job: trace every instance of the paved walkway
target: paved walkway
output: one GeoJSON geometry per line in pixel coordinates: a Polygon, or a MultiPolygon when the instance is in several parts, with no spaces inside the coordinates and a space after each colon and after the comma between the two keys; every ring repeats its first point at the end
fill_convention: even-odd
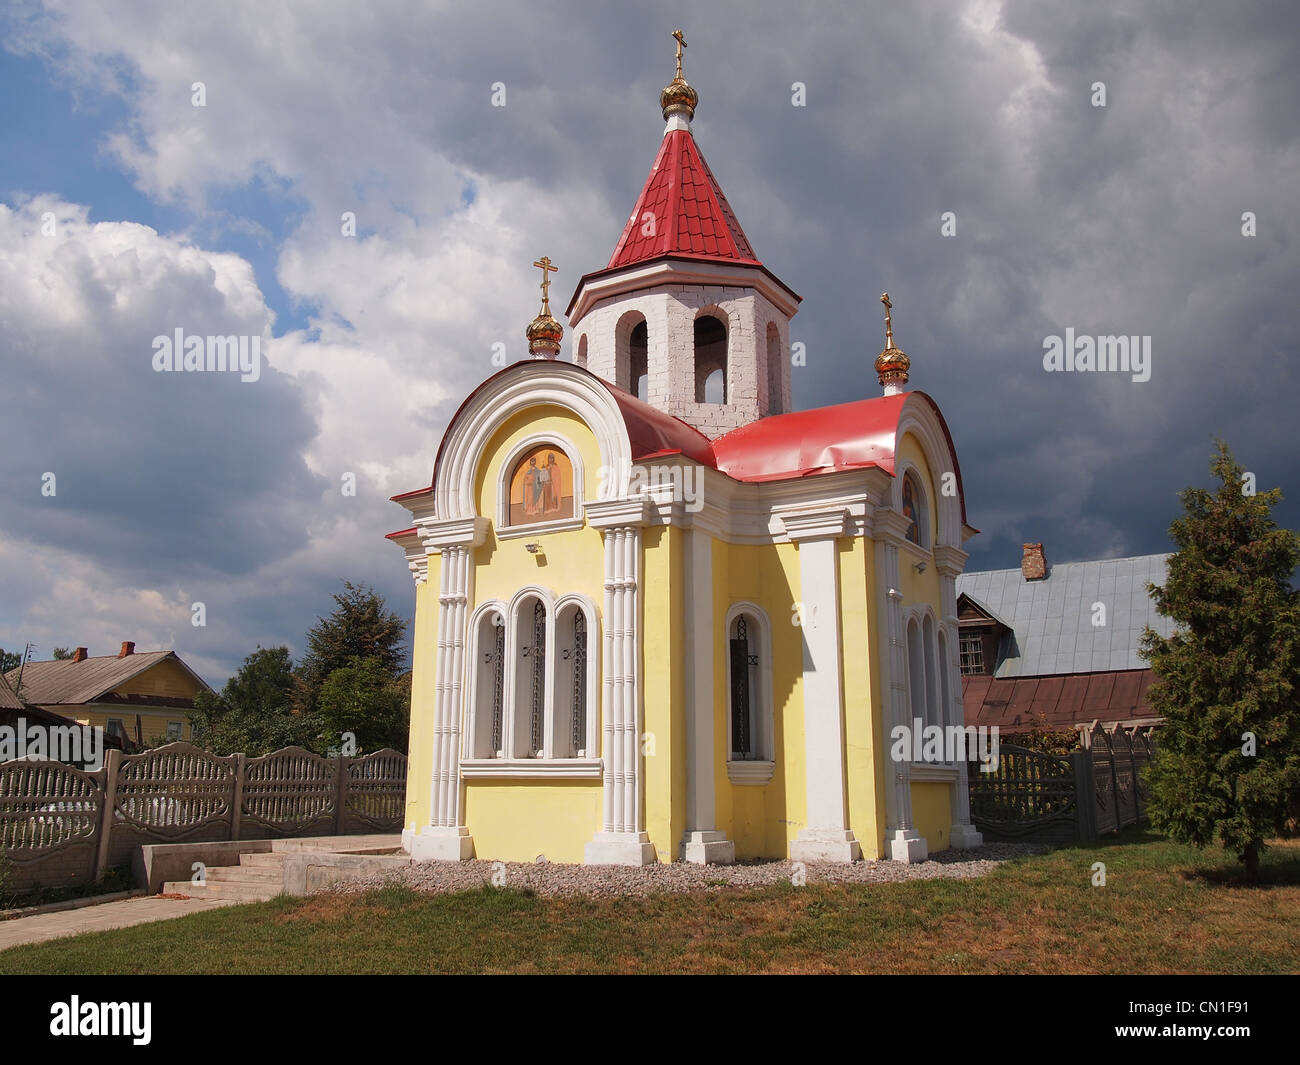
{"type": "Polygon", "coordinates": [[[36,915],[0,922],[0,950],[27,943],[41,942],[86,932],[117,928],[173,918],[234,904],[233,900],[185,899],[171,899],[145,896],[65,911],[36,915]]]}

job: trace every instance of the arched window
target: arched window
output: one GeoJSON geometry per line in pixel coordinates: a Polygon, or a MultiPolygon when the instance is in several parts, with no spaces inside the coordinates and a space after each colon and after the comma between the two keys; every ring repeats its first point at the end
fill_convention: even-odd
{"type": "Polygon", "coordinates": [[[626,391],[636,393],[638,374],[644,374],[648,351],[648,330],[645,316],[638,311],[628,310],[618,320],[615,327],[615,342],[614,385],[626,391]],[[640,363],[640,368],[635,367],[634,363],[640,363]]]}
{"type": "Polygon", "coordinates": [[[498,611],[488,611],[480,619],[477,626],[475,646],[476,672],[475,682],[474,721],[469,746],[470,756],[477,758],[494,758],[504,756],[503,741],[505,670],[505,642],[506,630],[503,616],[498,611]]]}
{"type": "Polygon", "coordinates": [[[512,750],[509,756],[531,758],[543,757],[545,749],[546,702],[547,606],[538,597],[528,597],[517,605],[513,628],[514,694],[512,705],[512,750]]]}
{"type": "Polygon", "coordinates": [[[925,684],[924,669],[924,658],[921,646],[920,628],[914,619],[908,622],[906,639],[908,666],[909,705],[913,722],[909,722],[909,728],[917,718],[923,723],[925,718],[924,701],[925,684]]]}
{"type": "Polygon", "coordinates": [[[782,384],[785,355],[778,326],[770,321],[767,327],[767,368],[768,414],[779,414],[783,412],[782,384]]]}
{"type": "Polygon", "coordinates": [[[907,540],[923,548],[929,549],[928,515],[925,496],[918,479],[911,470],[904,477],[902,489],[902,501],[903,513],[909,522],[905,536],[907,540]]]}
{"type": "Polygon", "coordinates": [[[925,710],[924,721],[926,725],[942,725],[942,720],[939,702],[939,692],[936,661],[935,628],[932,618],[927,615],[922,622],[922,638],[924,654],[925,676],[925,710]]]}
{"type": "Polygon", "coordinates": [[[711,315],[701,315],[694,322],[695,398],[698,403],[727,403],[727,335],[726,328],[722,321],[711,315]]]}
{"type": "Polygon", "coordinates": [[[648,401],[648,327],[643,319],[632,330],[629,347],[629,391],[643,401],[648,401]]]}
{"type": "Polygon", "coordinates": [[[727,730],[728,776],[733,784],[766,784],[773,775],[774,725],[770,626],[766,616],[756,605],[744,603],[734,605],[728,613],[724,632],[727,670],[728,702],[727,730]]]}
{"type": "Polygon", "coordinates": [[[511,473],[508,494],[508,525],[513,526],[571,518],[574,514],[574,480],[572,464],[565,452],[556,445],[547,443],[529,449],[517,461],[511,473]]]}
{"type": "Polygon", "coordinates": [[[586,368],[587,364],[587,336],[584,334],[579,338],[576,350],[575,361],[578,366],[586,368]]]}
{"type": "Polygon", "coordinates": [[[554,688],[555,757],[586,757],[588,745],[588,711],[591,696],[589,658],[588,625],[585,611],[576,603],[570,603],[558,611],[556,627],[557,655],[553,658],[556,676],[554,688]]]}

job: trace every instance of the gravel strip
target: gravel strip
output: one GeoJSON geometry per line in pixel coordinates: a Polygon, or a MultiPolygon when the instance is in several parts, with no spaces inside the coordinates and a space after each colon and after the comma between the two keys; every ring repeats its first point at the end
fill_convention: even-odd
{"type": "MultiPolygon", "coordinates": [[[[396,871],[338,883],[332,890],[351,893],[400,884],[421,892],[440,893],[475,890],[496,880],[496,886],[528,890],[540,896],[643,896],[664,892],[686,893],[755,888],[792,880],[796,864],[784,859],[741,862],[731,866],[703,866],[679,862],[638,867],[581,865],[544,862],[525,863],[473,860],[461,862],[441,861],[415,863],[396,871]]],[[[803,873],[807,883],[884,883],[933,878],[972,878],[986,875],[1002,862],[1048,852],[1049,846],[1023,843],[993,843],[970,850],[947,850],[922,863],[911,864],[889,861],[861,861],[851,864],[824,862],[806,862],[803,873]]]]}

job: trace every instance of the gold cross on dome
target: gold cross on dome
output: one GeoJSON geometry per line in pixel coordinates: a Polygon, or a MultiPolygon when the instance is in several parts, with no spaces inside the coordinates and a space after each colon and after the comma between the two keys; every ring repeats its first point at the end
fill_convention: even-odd
{"type": "Polygon", "coordinates": [[[885,293],[879,298],[885,307],[885,319],[887,338],[887,349],[894,347],[892,331],[891,313],[892,303],[887,293],[885,293]]]}
{"type": "Polygon", "coordinates": [[[547,255],[536,261],[532,265],[543,270],[541,286],[543,296],[543,313],[549,314],[549,288],[550,284],[549,273],[558,271],[547,255]]]}
{"type": "Polygon", "coordinates": [[[682,49],[688,46],[684,36],[684,32],[679,29],[674,31],[671,35],[677,41],[676,54],[676,78],[682,79],[682,49]]]}

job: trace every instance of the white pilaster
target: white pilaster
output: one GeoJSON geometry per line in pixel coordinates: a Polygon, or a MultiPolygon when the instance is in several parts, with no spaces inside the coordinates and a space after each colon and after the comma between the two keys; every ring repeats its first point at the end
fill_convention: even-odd
{"type": "Polygon", "coordinates": [[[801,630],[804,647],[803,677],[807,824],[788,847],[792,860],[851,862],[861,857],[861,847],[847,824],[839,580],[837,538],[846,532],[847,510],[836,509],[828,511],[788,511],[780,514],[787,536],[798,545],[800,573],[801,630]]]}
{"type": "MultiPolygon", "coordinates": [[[[947,663],[950,706],[943,709],[950,724],[961,726],[965,725],[960,669],[960,641],[955,582],[963,568],[968,553],[952,546],[937,546],[934,551],[937,569],[941,577],[942,622],[946,635],[948,651],[947,663]]],[[[982,835],[972,823],[970,817],[968,766],[965,758],[957,758],[958,774],[952,796],[952,822],[949,841],[954,848],[965,849],[979,846],[983,843],[982,835]]]]}
{"type": "Polygon", "coordinates": [[[681,854],[685,861],[700,864],[732,864],[735,860],[735,845],[716,829],[715,816],[714,652],[712,554],[712,537],[705,531],[694,529],[686,531],[685,585],[688,623],[686,689],[687,749],[687,829],[681,844],[681,854]]]}
{"type": "Polygon", "coordinates": [[[883,634],[888,641],[887,652],[881,658],[887,672],[882,687],[889,692],[884,721],[886,734],[880,741],[892,776],[892,788],[887,789],[889,826],[887,837],[889,856],[893,860],[911,863],[923,861],[929,856],[926,840],[912,827],[910,759],[893,759],[892,729],[898,725],[910,726],[910,709],[908,702],[902,609],[902,594],[899,588],[899,545],[904,539],[908,520],[892,509],[880,508],[874,514],[874,529],[877,540],[878,572],[882,612],[885,619],[883,634]]]}
{"type": "Polygon", "coordinates": [[[641,688],[639,681],[640,645],[639,622],[640,596],[641,527],[647,519],[648,503],[645,499],[621,499],[586,504],[587,521],[603,531],[605,552],[605,627],[603,664],[603,825],[584,849],[585,864],[641,865],[656,862],[656,853],[643,824],[643,809],[640,734],[642,725],[641,688]]]}
{"type": "Polygon", "coordinates": [[[470,520],[416,525],[427,547],[441,553],[438,634],[436,667],[430,823],[402,842],[416,860],[465,860],[473,856],[473,839],[462,820],[462,784],[459,771],[461,726],[465,686],[467,619],[473,596],[474,570],[472,549],[483,542],[487,526],[486,518],[478,517],[470,520]]]}

